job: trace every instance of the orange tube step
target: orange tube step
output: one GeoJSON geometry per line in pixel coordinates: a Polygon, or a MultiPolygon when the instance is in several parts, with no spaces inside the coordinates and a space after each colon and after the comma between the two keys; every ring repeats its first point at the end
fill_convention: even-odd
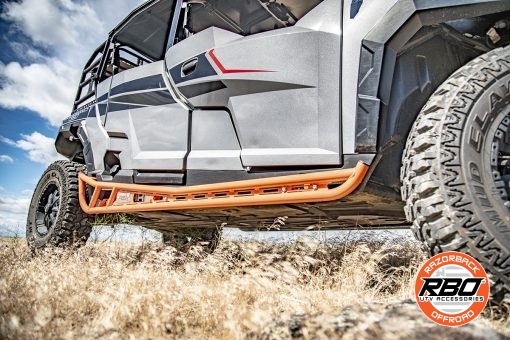
{"type": "Polygon", "coordinates": [[[338,200],[352,193],[363,180],[370,166],[360,161],[355,168],[276,177],[202,185],[192,186],[155,186],[106,182],[100,182],[82,173],[79,174],[79,196],[80,206],[86,214],[129,213],[153,211],[220,208],[244,206],[303,203],[307,203],[338,200]],[[93,193],[89,201],[86,196],[87,185],[93,188],[93,193]]]}

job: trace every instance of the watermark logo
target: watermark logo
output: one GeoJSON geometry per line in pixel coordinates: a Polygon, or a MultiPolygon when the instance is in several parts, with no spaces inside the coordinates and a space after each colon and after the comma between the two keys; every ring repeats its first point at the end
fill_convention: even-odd
{"type": "Polygon", "coordinates": [[[466,324],[474,320],[483,310],[488,300],[490,290],[488,277],[480,263],[470,256],[459,252],[450,251],[436,255],[428,260],[419,271],[415,285],[415,298],[420,308],[427,317],[438,324],[446,326],[458,326],[466,324]]]}

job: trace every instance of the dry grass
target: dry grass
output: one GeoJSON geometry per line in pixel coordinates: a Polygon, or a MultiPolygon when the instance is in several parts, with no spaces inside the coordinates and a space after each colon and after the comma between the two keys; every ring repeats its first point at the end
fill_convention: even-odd
{"type": "MultiPolygon", "coordinates": [[[[224,242],[213,256],[205,256],[198,248],[183,254],[157,244],[128,245],[104,243],[89,244],[76,251],[48,250],[38,256],[31,255],[23,240],[0,241],[0,338],[155,338],[240,339],[252,332],[258,332],[274,319],[284,318],[296,313],[337,313],[348,305],[376,302],[391,303],[412,297],[413,277],[424,256],[419,247],[413,243],[384,244],[376,241],[365,240],[327,245],[312,240],[304,239],[289,245],[248,242],[224,242]]],[[[509,326],[504,321],[492,322],[493,327],[510,334],[509,326]]]]}

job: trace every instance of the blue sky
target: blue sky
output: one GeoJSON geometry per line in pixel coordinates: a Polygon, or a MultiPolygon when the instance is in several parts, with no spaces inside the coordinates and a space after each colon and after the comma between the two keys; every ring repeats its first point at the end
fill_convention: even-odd
{"type": "Polygon", "coordinates": [[[24,0],[12,1],[0,0],[0,203],[0,229],[24,229],[28,207],[33,189],[47,165],[59,158],[53,146],[59,123],[70,113],[80,73],[86,60],[92,52],[106,37],[107,32],[143,0],[24,0]]]}

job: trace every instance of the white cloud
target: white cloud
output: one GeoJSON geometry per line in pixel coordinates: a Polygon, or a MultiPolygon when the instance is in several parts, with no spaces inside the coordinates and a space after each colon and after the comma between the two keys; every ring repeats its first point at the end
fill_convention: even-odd
{"type": "Polygon", "coordinates": [[[29,189],[26,189],[22,191],[22,194],[25,196],[29,196],[31,197],[33,193],[33,190],[29,189]]]}
{"type": "MultiPolygon", "coordinates": [[[[12,163],[14,162],[13,158],[7,155],[0,155],[0,163],[12,163]]],[[[1,192],[1,188],[0,186],[0,190],[1,192]]]]}
{"type": "Polygon", "coordinates": [[[31,197],[27,196],[21,196],[17,197],[11,196],[2,196],[0,199],[0,214],[2,216],[4,216],[3,212],[8,212],[15,215],[22,214],[25,216],[28,211],[29,206],[31,197]]]}
{"type": "Polygon", "coordinates": [[[23,63],[13,62],[6,65],[0,63],[0,106],[10,109],[22,108],[34,111],[53,125],[58,126],[65,117],[70,114],[80,74],[85,62],[96,47],[107,38],[107,34],[122,18],[143,1],[139,0],[113,0],[109,1],[93,0],[88,2],[65,0],[22,0],[20,1],[3,3],[1,17],[11,22],[14,28],[5,33],[11,38],[16,37],[11,31],[17,31],[28,37],[35,46],[29,46],[25,43],[11,39],[11,47],[23,63]]]}
{"type": "Polygon", "coordinates": [[[65,117],[69,115],[71,111],[73,98],[75,94],[75,80],[78,76],[78,71],[54,58],[50,58],[47,63],[35,63],[24,67],[17,62],[12,62],[7,65],[0,63],[0,105],[12,109],[18,108],[22,107],[36,112],[42,117],[49,121],[53,125],[59,125],[65,117]]]}
{"type": "Polygon", "coordinates": [[[26,195],[14,196],[8,196],[2,195],[0,198],[0,229],[2,229],[3,233],[12,236],[22,236],[27,217],[31,196],[26,195]]]}
{"type": "Polygon", "coordinates": [[[29,159],[35,162],[47,165],[59,159],[63,159],[63,157],[56,152],[54,145],[54,139],[45,136],[38,132],[34,132],[29,135],[21,135],[22,139],[16,141],[0,136],[0,141],[7,144],[25,151],[29,159]]]}
{"type": "Polygon", "coordinates": [[[47,58],[45,55],[31,45],[25,42],[9,41],[9,45],[13,51],[16,56],[22,61],[35,62],[44,62],[47,58]]]}
{"type": "Polygon", "coordinates": [[[7,20],[15,22],[18,28],[35,42],[47,46],[78,46],[84,43],[97,40],[104,29],[95,11],[87,4],[73,2],[69,0],[24,0],[20,2],[12,2],[4,4],[4,11],[2,17],[7,20]],[[86,35],[82,34],[83,30],[89,33],[86,35]]]}

